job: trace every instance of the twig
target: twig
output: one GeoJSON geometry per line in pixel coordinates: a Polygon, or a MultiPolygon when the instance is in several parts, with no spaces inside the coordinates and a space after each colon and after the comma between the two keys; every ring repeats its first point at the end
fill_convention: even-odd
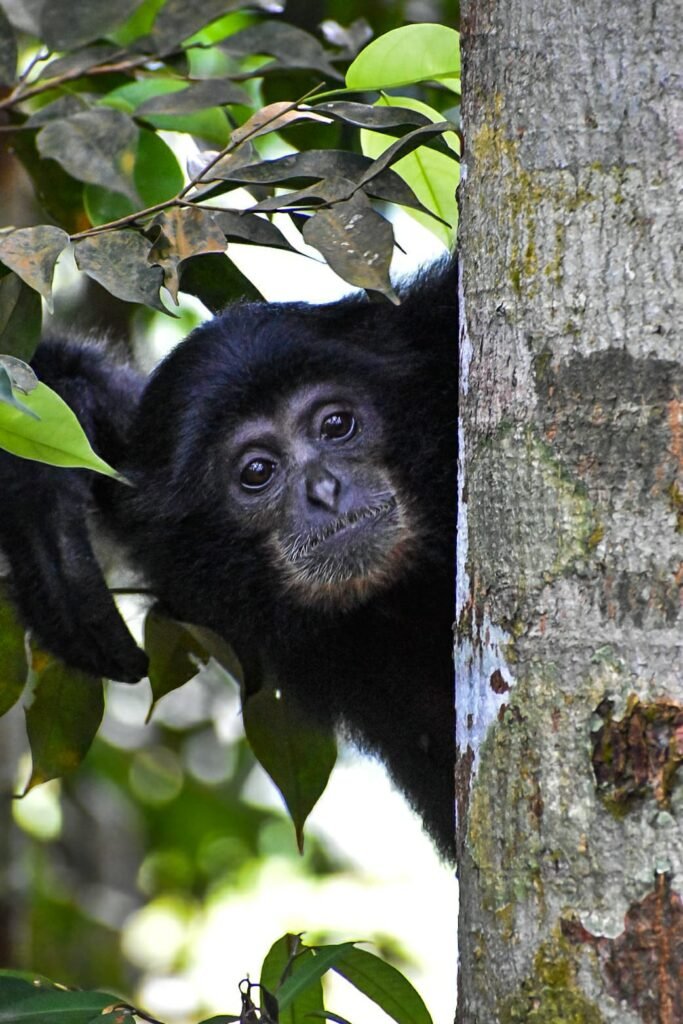
{"type": "Polygon", "coordinates": [[[189,209],[199,209],[211,212],[240,214],[245,212],[245,208],[239,207],[239,208],[214,205],[207,203],[200,203],[200,201],[182,199],[178,199],[175,204],[181,207],[189,209]]]}
{"type": "Polygon", "coordinates": [[[71,241],[78,241],[101,233],[108,230],[112,230],[134,224],[138,220],[151,216],[152,214],[160,212],[177,204],[178,196],[172,198],[117,219],[91,228],[77,233],[70,236],[71,241]]]}
{"type": "MultiPolygon", "coordinates": [[[[46,78],[43,82],[25,90],[22,89],[28,75],[38,61],[46,60],[51,56],[51,52],[37,54],[29,64],[17,82],[16,86],[9,95],[0,101],[0,110],[9,108],[28,99],[59,87],[71,81],[83,77],[130,71],[149,63],[171,56],[180,51],[174,49],[164,54],[146,54],[123,60],[115,59],[111,56],[108,62],[100,64],[96,63],[88,67],[70,71],[52,78],[46,78]]],[[[197,42],[183,49],[207,49],[207,44],[197,42]]],[[[123,56],[127,53],[122,49],[118,52],[123,56]]],[[[255,77],[251,71],[246,77],[255,77]]],[[[113,55],[118,58],[118,54],[113,55]]]]}
{"type": "Polygon", "coordinates": [[[319,83],[297,100],[290,103],[284,109],[279,110],[256,127],[237,143],[230,140],[225,147],[212,158],[209,162],[178,194],[177,199],[182,199],[193,188],[200,184],[210,170],[221,160],[258,133],[267,125],[279,119],[286,113],[297,108],[309,98],[322,88],[322,84],[319,83]]]}
{"type": "Polygon", "coordinates": [[[135,222],[149,217],[155,213],[180,205],[194,205],[191,200],[186,200],[185,195],[200,184],[210,170],[222,159],[259,133],[269,124],[279,119],[286,113],[297,108],[320,89],[322,85],[317,85],[300,97],[262,122],[236,143],[232,139],[172,198],[128,215],[70,236],[72,241],[77,241],[112,230],[135,224],[135,222]]]}
{"type": "Polygon", "coordinates": [[[20,75],[17,81],[17,88],[25,83],[36,64],[48,59],[52,52],[46,47],[39,50],[29,62],[24,70],[20,75]]]}
{"type": "Polygon", "coordinates": [[[9,108],[28,99],[59,87],[64,84],[82,77],[132,70],[150,62],[151,58],[148,54],[132,59],[104,64],[95,64],[88,68],[82,69],[74,69],[59,76],[47,79],[42,83],[23,90],[21,86],[25,83],[20,80],[14,90],[4,99],[0,101],[0,110],[9,108]]]}

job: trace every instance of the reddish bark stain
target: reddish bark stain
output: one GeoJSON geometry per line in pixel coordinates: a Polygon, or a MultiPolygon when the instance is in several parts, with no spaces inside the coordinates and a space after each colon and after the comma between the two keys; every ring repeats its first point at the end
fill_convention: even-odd
{"type": "Polygon", "coordinates": [[[502,694],[508,692],[510,688],[508,683],[506,682],[499,669],[497,669],[491,674],[490,681],[491,689],[497,694],[502,694]]]}
{"type": "Polygon", "coordinates": [[[578,921],[562,920],[562,933],[573,943],[591,945],[597,950],[601,971],[609,992],[615,999],[622,1000],[639,1013],[645,1024],[683,1024],[683,902],[679,894],[672,890],[670,876],[663,874],[656,876],[654,891],[630,907],[624,918],[624,930],[615,940],[593,935],[578,921]]]}
{"type": "Polygon", "coordinates": [[[537,780],[533,780],[533,791],[528,800],[529,809],[534,818],[535,818],[539,823],[543,815],[544,809],[544,803],[539,785],[537,780]]]}
{"type": "Polygon", "coordinates": [[[466,837],[468,812],[470,796],[470,788],[472,769],[474,761],[474,754],[472,748],[468,745],[465,751],[459,751],[456,758],[455,771],[456,834],[456,848],[457,860],[461,861],[461,849],[466,837]]]}
{"type": "Polygon", "coordinates": [[[676,459],[680,467],[683,468],[683,402],[677,399],[672,399],[667,404],[667,421],[671,435],[671,443],[670,450],[676,459]]]}
{"type": "Polygon", "coordinates": [[[642,703],[632,698],[627,714],[620,721],[612,718],[612,701],[605,699],[595,710],[605,723],[592,735],[592,763],[598,789],[603,797],[624,810],[636,799],[652,794],[661,807],[668,807],[675,776],[683,760],[683,708],[680,704],[664,702],[642,703]]]}

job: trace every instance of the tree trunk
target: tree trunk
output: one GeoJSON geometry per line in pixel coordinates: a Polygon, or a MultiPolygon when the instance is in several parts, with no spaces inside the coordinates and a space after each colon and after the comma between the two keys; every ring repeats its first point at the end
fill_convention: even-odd
{"type": "Polygon", "coordinates": [[[16,768],[23,749],[23,732],[19,718],[22,710],[16,707],[0,719],[0,968],[17,963],[21,949],[26,937],[21,914],[26,878],[23,858],[26,852],[23,834],[14,824],[12,811],[13,797],[17,785],[16,768]]]}
{"type": "Polygon", "coordinates": [[[683,294],[682,271],[683,18],[677,0],[467,0],[463,5],[465,165],[461,198],[462,295],[460,504],[456,662],[459,757],[457,771],[459,870],[461,883],[459,1023],[464,1024],[602,1024],[683,1024],[683,754],[683,294]]]}

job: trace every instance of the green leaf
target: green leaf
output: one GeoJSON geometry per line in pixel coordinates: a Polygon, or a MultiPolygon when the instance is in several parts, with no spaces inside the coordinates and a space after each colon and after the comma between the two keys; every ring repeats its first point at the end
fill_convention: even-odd
{"type": "Polygon", "coordinates": [[[0,354],[0,365],[5,371],[9,379],[11,386],[24,394],[32,392],[38,386],[38,378],[31,366],[24,361],[14,356],[5,354],[0,354]]]}
{"type": "Polygon", "coordinates": [[[52,281],[57,260],[69,242],[69,235],[60,228],[52,225],[39,225],[34,227],[17,229],[0,237],[0,260],[47,300],[48,305],[52,310],[52,281]]]}
{"type": "MultiPolygon", "coordinates": [[[[97,43],[93,45],[77,49],[73,52],[68,52],[56,57],[41,65],[37,80],[42,81],[67,74],[79,74],[87,71],[99,64],[108,63],[120,52],[120,48],[108,43],[97,43]]],[[[74,93],[64,93],[52,105],[63,103],[69,100],[73,101],[79,99],[74,93]]],[[[80,110],[89,109],[90,105],[85,98],[80,98],[80,110]]],[[[72,114],[78,111],[62,107],[64,113],[72,114]]],[[[31,124],[36,124],[35,114],[29,120],[31,124]]]]}
{"type": "MultiPolygon", "coordinates": [[[[319,979],[330,969],[334,969],[343,958],[354,950],[354,942],[316,947],[315,950],[306,950],[314,955],[303,958],[302,966],[292,973],[277,991],[277,997],[280,1010],[285,1010],[299,999],[302,993],[314,982],[319,979]]],[[[322,1005],[313,1009],[323,1009],[322,1005]]]]}
{"type": "Polygon", "coordinates": [[[211,656],[226,672],[231,677],[233,682],[239,687],[243,680],[243,672],[239,661],[231,645],[222,637],[207,627],[190,623],[183,626],[194,636],[204,652],[203,659],[211,656]]]}
{"type": "MultiPolygon", "coordinates": [[[[229,160],[220,161],[209,173],[226,181],[250,184],[271,184],[312,182],[300,191],[281,194],[257,204],[254,209],[268,211],[302,204],[310,205],[310,199],[315,197],[326,202],[339,201],[341,196],[330,192],[330,183],[341,178],[346,179],[345,188],[341,190],[347,197],[353,194],[356,184],[373,165],[373,160],[361,154],[332,149],[322,150],[313,149],[258,163],[234,164],[229,160]]],[[[371,178],[362,188],[366,193],[380,200],[423,209],[422,205],[400,176],[391,169],[385,169],[371,178]]],[[[217,215],[217,221],[229,235],[225,224],[246,223],[250,215],[227,211],[217,215]]],[[[277,230],[266,221],[252,214],[253,226],[262,225],[259,234],[252,239],[259,244],[277,245],[276,241],[267,239],[264,234],[267,227],[271,232],[277,230]]],[[[202,198],[216,194],[225,189],[210,186],[206,191],[202,191],[202,198]]]]}
{"type": "Polygon", "coordinates": [[[315,958],[312,951],[302,946],[299,936],[287,934],[274,943],[263,962],[260,979],[261,986],[271,993],[276,993],[279,1010],[279,1024],[303,1024],[310,1013],[324,1009],[323,991],[320,973],[307,974],[302,986],[287,1006],[283,1004],[278,990],[286,971],[291,978],[298,977],[302,971],[306,972],[310,964],[315,958]]]}
{"type": "MultiPolygon", "coordinates": [[[[45,214],[70,233],[78,232],[88,225],[84,217],[82,196],[83,184],[65,171],[55,160],[43,158],[38,149],[37,141],[38,133],[30,131],[16,133],[12,141],[13,150],[30,176],[35,193],[45,214]]],[[[54,123],[62,124],[61,117],[54,123]]]]}
{"type": "MultiPolygon", "coordinates": [[[[107,1013],[99,1013],[87,1022],[87,1024],[123,1024],[127,1021],[133,1024],[144,1019],[139,1015],[139,1011],[135,1012],[134,1008],[126,1006],[123,1009],[120,1004],[116,1004],[117,1008],[111,1012],[107,1013]]],[[[61,1022],[61,1024],[67,1024],[67,1022],[61,1022]]]]}
{"type": "Polygon", "coordinates": [[[352,285],[383,293],[393,301],[397,301],[390,281],[389,272],[394,240],[392,225],[371,207],[367,199],[358,193],[352,200],[337,203],[330,208],[317,212],[304,224],[303,233],[305,241],[316,248],[325,258],[333,270],[352,285]]]}
{"type": "Polygon", "coordinates": [[[352,182],[360,179],[370,165],[369,160],[360,154],[333,149],[318,150],[314,149],[245,165],[233,164],[230,160],[220,161],[210,170],[210,176],[238,183],[253,184],[281,184],[285,182],[300,183],[318,181],[326,177],[345,178],[352,182]]]}
{"type": "Polygon", "coordinates": [[[253,752],[282,794],[295,827],[299,849],[303,851],[303,829],[306,818],[324,790],[336,759],[336,742],[333,733],[313,724],[290,694],[281,693],[274,680],[266,680],[263,687],[244,701],[243,718],[246,735],[253,752]]]}
{"type": "Polygon", "coordinates": [[[42,6],[40,20],[41,37],[51,50],[63,50],[70,49],[104,35],[110,29],[126,20],[130,14],[140,4],[141,0],[116,0],[116,4],[108,0],[89,0],[85,3],[74,4],[73,0],[50,0],[42,6]]]}
{"type": "Polygon", "coordinates": [[[32,758],[32,771],[25,793],[37,785],[54,778],[60,777],[78,767],[88,752],[103,716],[104,703],[102,682],[69,667],[48,655],[35,651],[31,668],[32,686],[32,702],[26,710],[26,726],[32,758]]]}
{"type": "Polygon", "coordinates": [[[375,177],[400,159],[426,143],[430,143],[436,140],[444,147],[443,135],[454,127],[450,121],[441,121],[434,124],[425,125],[409,132],[400,138],[390,143],[380,156],[374,160],[360,180],[361,185],[368,183],[375,177]]]}
{"type": "Polygon", "coordinates": [[[183,172],[173,151],[157,134],[146,129],[140,129],[140,134],[133,175],[136,188],[145,205],[152,205],[173,197],[182,189],[184,182],[183,172]]]}
{"type": "Polygon", "coordinates": [[[16,71],[18,50],[15,32],[4,11],[0,7],[0,85],[8,85],[14,82],[16,71]]]}
{"type": "Polygon", "coordinates": [[[250,105],[251,99],[245,89],[227,79],[222,81],[206,81],[194,83],[179,90],[169,90],[163,95],[152,96],[139,105],[136,110],[136,114],[145,117],[149,114],[183,114],[199,110],[204,110],[228,104],[250,105]]]}
{"type": "Polygon", "coordinates": [[[22,402],[40,417],[39,421],[30,418],[20,411],[4,404],[0,404],[0,447],[16,455],[57,466],[89,469],[117,478],[117,473],[93,451],[86,436],[73,412],[59,396],[43,383],[38,383],[35,389],[29,394],[22,396],[22,402]]]}
{"type": "Polygon", "coordinates": [[[6,588],[0,584],[0,716],[4,715],[18,700],[26,683],[28,668],[25,643],[25,632],[17,617],[13,606],[9,600],[6,588]]]}
{"type": "Polygon", "coordinates": [[[31,358],[39,342],[42,320],[42,308],[39,294],[25,283],[13,272],[0,277],[0,351],[27,360],[31,358]]]}
{"type": "Polygon", "coordinates": [[[380,104],[370,105],[363,103],[347,101],[332,101],[316,104],[312,109],[316,112],[353,126],[381,131],[389,131],[398,127],[409,125],[421,126],[432,120],[442,120],[441,115],[431,118],[420,112],[418,106],[411,110],[412,104],[395,104],[395,109],[380,104]]]}
{"type": "Polygon", "coordinates": [[[15,1006],[25,1000],[34,996],[36,991],[33,983],[24,974],[15,976],[4,970],[0,973],[0,1014],[8,1006],[15,1006]]]}
{"type": "Polygon", "coordinates": [[[138,129],[133,120],[121,111],[99,108],[47,123],[39,132],[36,141],[41,155],[55,160],[71,175],[78,180],[102,186],[124,194],[135,203],[139,201],[132,177],[138,136],[138,129]]]}
{"type": "Polygon", "coordinates": [[[164,6],[166,0],[143,0],[125,23],[121,24],[113,31],[107,34],[122,47],[127,47],[133,41],[149,33],[160,8],[164,6]]]}
{"type": "Polygon", "coordinates": [[[262,297],[251,281],[247,278],[225,254],[217,253],[208,253],[184,260],[180,267],[180,291],[198,297],[214,315],[220,313],[229,301],[238,297],[258,302],[262,297]]]}
{"type": "Polygon", "coordinates": [[[201,110],[191,114],[147,114],[143,115],[146,121],[156,129],[184,133],[195,136],[216,147],[222,149],[227,143],[230,137],[230,126],[226,116],[222,109],[214,107],[209,109],[201,110]]]}
{"type": "Polygon", "coordinates": [[[285,6],[270,0],[203,0],[201,5],[189,3],[185,0],[167,0],[155,21],[153,32],[153,38],[161,53],[168,49],[229,12],[239,10],[246,7],[253,9],[261,8],[273,13],[285,6]]]}
{"type": "Polygon", "coordinates": [[[144,304],[162,312],[168,313],[159,296],[159,290],[163,282],[163,273],[160,267],[151,266],[148,261],[150,243],[135,231],[104,232],[84,239],[75,244],[74,253],[77,266],[113,294],[126,301],[144,304]]]}
{"type": "Polygon", "coordinates": [[[0,986],[5,992],[12,982],[17,980],[29,985],[33,994],[39,989],[43,987],[50,989],[54,989],[55,985],[48,979],[44,976],[33,971],[22,970],[14,969],[0,968],[0,986]]]}
{"type": "MultiPolygon", "coordinates": [[[[445,224],[440,222],[418,210],[408,209],[411,215],[443,241],[446,246],[451,247],[455,236],[458,217],[456,190],[460,175],[460,165],[446,154],[426,146],[422,146],[395,162],[393,169],[408,185],[424,206],[435,213],[445,224]]],[[[408,97],[383,95],[378,102],[379,107],[412,107],[435,123],[441,121],[443,115],[426,104],[408,97]]],[[[396,139],[374,131],[364,130],[360,133],[362,152],[373,160],[380,157],[396,139]]],[[[443,135],[445,141],[455,152],[459,154],[459,141],[454,132],[448,132],[443,135]]]]}
{"type": "Polygon", "coordinates": [[[23,124],[23,128],[38,128],[52,120],[71,116],[89,109],[88,105],[80,94],[69,93],[60,96],[32,113],[23,124]]]}
{"type": "Polygon", "coordinates": [[[244,1019],[242,1015],[231,1015],[219,1014],[198,1023],[201,1024],[240,1024],[240,1021],[244,1019]]]}
{"type": "Polygon", "coordinates": [[[338,80],[341,76],[330,62],[328,53],[319,41],[312,35],[297,26],[274,20],[267,20],[250,26],[227,37],[218,44],[219,49],[237,58],[260,54],[272,55],[276,60],[259,68],[259,75],[276,68],[298,68],[316,70],[327,79],[338,80]]]}
{"type": "Polygon", "coordinates": [[[272,944],[262,964],[259,983],[274,994],[285,979],[285,971],[290,968],[297,953],[303,948],[300,935],[287,933],[272,944]]]}
{"type": "Polygon", "coordinates": [[[0,979],[0,1024],[61,1024],[91,1024],[94,1018],[99,1021],[102,1012],[106,1007],[120,1004],[120,1000],[108,993],[96,992],[69,991],[54,989],[36,992],[33,987],[31,995],[24,994],[24,990],[16,990],[13,998],[9,986],[5,987],[4,979],[0,979]]]}
{"type": "MultiPolygon", "coordinates": [[[[175,155],[168,145],[156,133],[146,129],[140,129],[133,172],[134,185],[144,207],[151,206],[171,198],[183,188],[184,178],[175,155]]],[[[113,192],[98,185],[88,184],[83,191],[86,211],[92,224],[98,225],[127,216],[139,209],[140,203],[133,203],[130,199],[118,192],[113,192]]]]}
{"type": "Polygon", "coordinates": [[[181,80],[173,78],[150,77],[129,82],[110,91],[99,102],[100,107],[111,107],[128,114],[133,113],[141,104],[154,97],[163,96],[181,91],[186,87],[186,83],[181,80]]]}
{"type": "Polygon", "coordinates": [[[10,406],[25,415],[27,415],[34,419],[40,420],[36,413],[18,399],[16,397],[13,391],[11,378],[8,371],[2,363],[3,359],[13,358],[11,357],[0,357],[0,402],[10,406]]]}
{"type": "Polygon", "coordinates": [[[259,216],[248,213],[239,213],[228,210],[223,211],[214,211],[214,220],[220,227],[227,239],[236,240],[250,244],[263,245],[275,248],[280,248],[290,251],[296,251],[291,243],[273,223],[259,216]]]}
{"type": "Polygon", "coordinates": [[[406,978],[394,967],[370,952],[353,947],[344,952],[332,968],[347,980],[385,1011],[398,1024],[433,1024],[432,1019],[421,997],[406,978]]]}
{"type": "Polygon", "coordinates": [[[195,676],[201,670],[201,663],[208,661],[209,655],[201,641],[182,623],[164,616],[153,607],[147,613],[144,632],[144,648],[150,659],[148,675],[152,689],[153,702],[148,715],[148,720],[154,707],[160,698],[178,688],[195,676]]]}
{"type": "Polygon", "coordinates": [[[213,103],[205,108],[190,112],[159,113],[145,109],[156,101],[161,102],[165,97],[167,103],[183,103],[182,98],[175,99],[179,93],[187,93],[187,83],[177,79],[163,78],[150,78],[128,83],[109,93],[101,102],[101,106],[115,107],[118,111],[142,117],[157,129],[182,132],[196,135],[221,148],[227,143],[230,135],[230,127],[224,112],[216,104],[222,102],[221,97],[228,94],[226,90],[221,90],[220,83],[201,83],[205,85],[215,84],[216,91],[213,103]]]}
{"type": "Polygon", "coordinates": [[[191,257],[212,252],[225,253],[226,241],[224,233],[216,223],[212,212],[196,207],[191,208],[176,208],[161,212],[150,225],[149,234],[155,240],[148,257],[149,261],[161,266],[164,273],[164,284],[174,300],[177,304],[180,284],[179,274],[182,263],[191,257]]]}
{"type": "Polygon", "coordinates": [[[317,1011],[309,1015],[315,1018],[327,1020],[331,1021],[335,1024],[351,1024],[351,1022],[346,1018],[341,1017],[341,1016],[330,1011],[325,1011],[319,1012],[317,1011]]]}
{"type": "MultiPolygon", "coordinates": [[[[396,96],[383,93],[376,104],[376,109],[383,109],[389,111],[395,107],[401,110],[409,108],[415,111],[416,115],[423,115],[423,126],[430,123],[435,124],[444,123],[444,116],[442,112],[422,101],[406,96],[396,96]]],[[[442,139],[459,160],[461,145],[457,131],[443,131],[442,139]]],[[[369,135],[375,135],[375,131],[367,131],[369,135]]],[[[366,128],[373,128],[369,124],[366,128]]]]}
{"type": "Polygon", "coordinates": [[[363,49],[349,67],[346,74],[346,86],[354,90],[383,89],[430,80],[438,80],[443,77],[458,78],[460,71],[459,32],[446,26],[430,23],[403,26],[380,36],[363,49]]]}

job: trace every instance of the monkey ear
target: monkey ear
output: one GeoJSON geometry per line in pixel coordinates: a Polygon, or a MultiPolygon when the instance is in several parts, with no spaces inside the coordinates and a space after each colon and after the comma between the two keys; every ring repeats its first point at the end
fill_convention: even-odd
{"type": "Polygon", "coordinates": [[[147,657],[134,641],[120,615],[92,549],[86,519],[86,511],[90,503],[88,486],[81,471],[56,469],[0,452],[0,543],[11,568],[10,592],[24,624],[32,630],[40,644],[70,665],[87,673],[126,682],[136,682],[147,673],[147,657]],[[2,488],[3,479],[10,485],[2,488]]]}

